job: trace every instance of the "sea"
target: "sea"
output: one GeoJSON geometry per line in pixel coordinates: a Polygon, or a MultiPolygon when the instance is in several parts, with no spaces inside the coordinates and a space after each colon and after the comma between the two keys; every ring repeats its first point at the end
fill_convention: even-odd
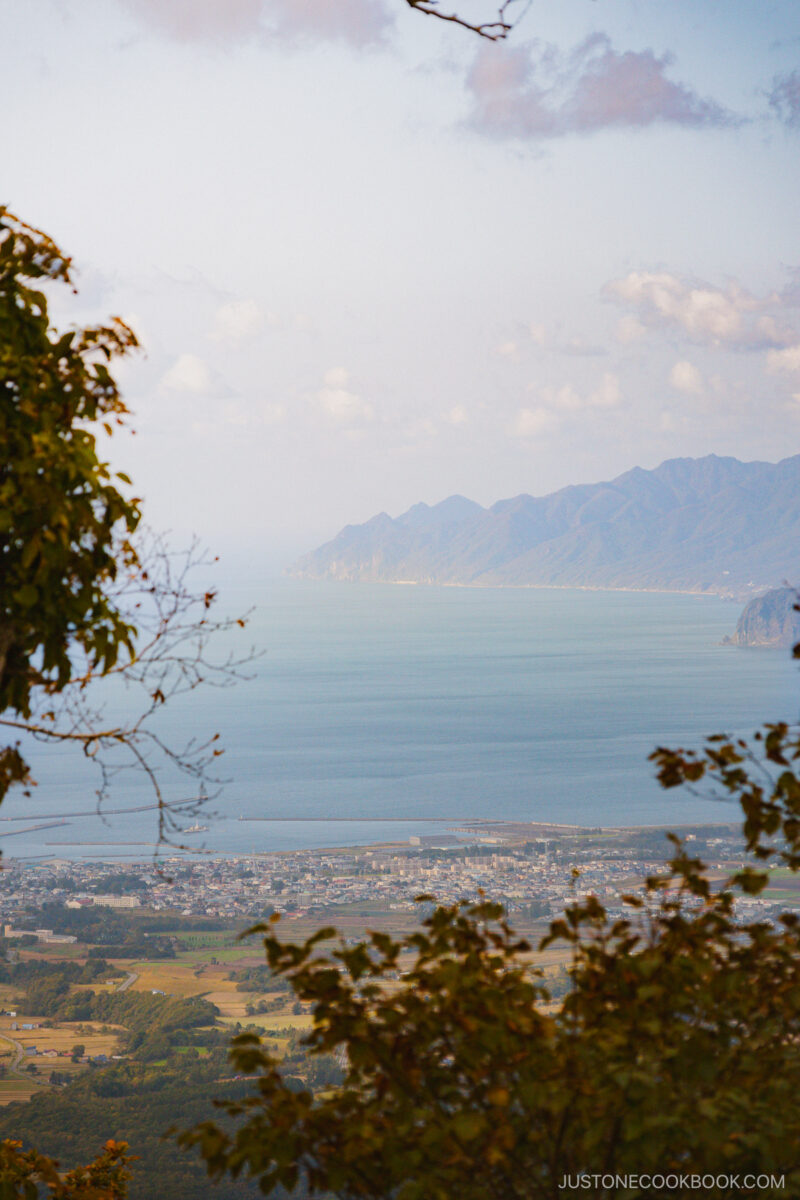
{"type": "MultiPolygon", "coordinates": [[[[712,596],[570,589],[438,587],[280,580],[237,580],[220,588],[219,608],[234,616],[250,611],[246,630],[222,637],[218,654],[256,652],[234,687],[202,687],[162,708],[155,731],[174,748],[218,733],[225,754],[214,761],[221,782],[201,815],[184,818],[183,824],[208,827],[175,837],[194,853],[245,854],[387,842],[446,835],[472,821],[501,820],[588,826],[669,826],[736,821],[736,806],[658,787],[648,756],[656,745],[699,746],[708,733],[748,733],[765,721],[797,720],[800,701],[798,670],[787,651],[735,648],[722,642],[734,629],[741,605],[712,596]]],[[[0,809],[0,845],[6,860],[82,859],[148,861],[157,847],[152,789],[141,772],[123,773],[111,781],[110,793],[97,813],[97,767],[74,748],[26,745],[37,784],[28,798],[12,791],[0,809]]],[[[165,771],[161,783],[170,802],[194,797],[194,782],[165,771]]],[[[134,697],[114,696],[111,707],[134,713],[134,697]]]]}

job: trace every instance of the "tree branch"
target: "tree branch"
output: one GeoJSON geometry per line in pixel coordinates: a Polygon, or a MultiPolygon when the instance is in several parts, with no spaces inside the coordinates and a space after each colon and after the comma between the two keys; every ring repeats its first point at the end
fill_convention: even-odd
{"type": "MultiPolygon", "coordinates": [[[[504,0],[497,11],[497,20],[482,22],[471,22],[456,13],[445,13],[438,8],[438,0],[406,0],[407,4],[416,11],[459,26],[470,31],[487,40],[494,41],[505,40],[517,22],[506,20],[506,12],[513,4],[522,2],[522,0],[504,0]]],[[[530,6],[530,0],[526,1],[522,16],[530,6]]]]}

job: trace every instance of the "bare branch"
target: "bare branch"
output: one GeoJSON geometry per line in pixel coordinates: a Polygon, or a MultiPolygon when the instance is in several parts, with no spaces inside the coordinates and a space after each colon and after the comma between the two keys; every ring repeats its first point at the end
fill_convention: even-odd
{"type": "MultiPolygon", "coordinates": [[[[438,6],[438,0],[406,0],[407,4],[416,11],[459,26],[472,32],[487,40],[498,41],[506,39],[520,18],[515,21],[506,20],[506,14],[513,4],[524,2],[521,0],[504,0],[497,11],[497,19],[485,22],[472,22],[455,13],[444,13],[438,6]]],[[[530,6],[530,0],[527,1],[521,15],[525,13],[530,6]]]]}
{"type": "Polygon", "coordinates": [[[89,656],[77,650],[71,680],[57,690],[40,687],[37,705],[29,717],[0,715],[0,725],[44,743],[76,744],[99,772],[96,813],[104,819],[112,812],[105,804],[117,777],[133,770],[144,777],[155,803],[147,806],[157,812],[157,857],[165,847],[195,851],[180,839],[188,819],[196,818],[219,792],[223,783],[215,768],[222,751],[217,733],[176,746],[161,735],[160,712],[169,701],[206,684],[223,688],[248,677],[244,669],[257,657],[252,649],[239,656],[227,651],[221,658],[213,654],[213,639],[244,627],[247,616],[219,619],[211,614],[216,594],[193,583],[199,569],[204,572],[216,561],[206,556],[196,541],[182,552],[171,551],[164,537],[147,531],[138,539],[136,566],[107,589],[110,601],[137,632],[130,657],[103,672],[89,656]],[[171,802],[166,790],[170,776],[190,778],[198,793],[193,799],[171,802]],[[131,716],[109,720],[104,713],[108,702],[118,706],[121,688],[139,694],[123,702],[131,716]],[[101,680],[112,683],[110,698],[97,705],[94,684],[101,680]]]}

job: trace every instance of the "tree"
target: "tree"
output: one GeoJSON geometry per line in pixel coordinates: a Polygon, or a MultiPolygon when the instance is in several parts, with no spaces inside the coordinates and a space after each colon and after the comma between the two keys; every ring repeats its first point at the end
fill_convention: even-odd
{"type": "Polygon", "coordinates": [[[80,1167],[65,1173],[60,1172],[58,1162],[35,1151],[23,1151],[20,1142],[5,1139],[0,1145],[0,1195],[6,1200],[33,1200],[42,1194],[41,1186],[47,1187],[50,1200],[124,1200],[127,1195],[127,1181],[131,1177],[126,1165],[131,1161],[126,1143],[108,1141],[99,1155],[85,1167],[80,1167]]]}
{"type": "MultiPolygon", "coordinates": [[[[5,451],[0,471],[0,710],[30,718],[36,690],[59,693],[74,675],[74,651],[84,654],[93,668],[108,671],[123,651],[132,656],[134,631],[107,595],[107,585],[116,579],[120,568],[135,567],[137,559],[129,538],[141,519],[136,500],[124,498],[116,483],[129,483],[99,459],[91,424],[102,421],[107,433],[128,414],[107,368],[108,361],[137,347],[136,337],[123,322],[59,334],[49,328],[47,302],[38,285],[46,281],[71,282],[70,263],[48,236],[20,222],[3,207],[0,211],[0,436],[5,451]]],[[[4,787],[25,777],[27,768],[14,748],[7,747],[0,758],[0,782],[4,787]]]]}
{"type": "Polygon", "coordinates": [[[86,1049],[84,1044],[74,1044],[71,1053],[71,1058],[73,1062],[77,1062],[86,1054],[86,1049]]]}
{"type": "MultiPolygon", "coordinates": [[[[168,766],[193,779],[201,803],[207,796],[212,764],[220,752],[213,737],[177,748],[165,745],[152,718],[169,698],[202,682],[227,683],[236,678],[243,660],[210,661],[207,650],[211,635],[244,621],[214,621],[209,614],[216,593],[192,589],[190,573],[207,562],[195,545],[176,555],[158,536],[141,531],[140,501],[126,493],[131,481],[100,458],[98,435],[111,435],[130,416],[108,367],[111,360],[138,348],[134,332],[117,317],[104,326],[58,331],[50,326],[45,286],[72,283],[71,261],[50,238],[0,207],[0,439],[5,453],[0,468],[0,724],[17,736],[76,744],[100,769],[99,799],[104,799],[115,773],[132,768],[144,772],[153,789],[161,840],[168,841],[180,828],[180,817],[164,796],[158,768],[168,766]],[[92,702],[91,682],[114,675],[140,690],[144,701],[138,715],[126,723],[108,723],[92,702]]],[[[0,749],[0,800],[14,784],[32,783],[19,741],[0,749]]]]}
{"type": "MultiPolygon", "coordinates": [[[[653,1195],[694,1196],[702,1177],[752,1176],[759,1196],[800,1194],[800,917],[789,911],[773,922],[740,920],[737,901],[762,892],[768,878],[757,862],[774,856],[794,870],[800,865],[800,782],[790,764],[800,758],[800,733],[771,725],[751,743],[712,738],[701,755],[659,749],[654,755],[665,787],[709,777],[744,805],[745,837],[757,863],[737,871],[720,890],[713,890],[700,860],[690,858],[677,838],[667,873],[648,879],[641,894],[627,896],[625,918],[613,919],[593,897],[572,905],[551,927],[541,947],[560,941],[570,950],[569,991],[554,1013],[541,974],[529,966],[529,944],[514,935],[500,906],[489,902],[436,907],[418,932],[399,940],[374,932],[358,945],[322,948],[335,931],[325,928],[300,945],[281,941],[271,925],[260,927],[270,970],[287,979],[298,999],[312,1006],[313,1026],[303,1042],[311,1059],[330,1054],[347,1063],[342,1087],[321,1095],[289,1086],[277,1062],[250,1032],[235,1038],[231,1055],[239,1073],[259,1076],[252,1096],[221,1106],[237,1127],[206,1122],[180,1135],[182,1145],[198,1147],[212,1177],[252,1175],[268,1195],[280,1187],[302,1194],[401,1200],[507,1200],[559,1196],[581,1176],[595,1197],[640,1194],[625,1176],[672,1176],[653,1195]],[[401,984],[388,983],[402,967],[401,984]]],[[[708,1194],[726,1195],[737,1190],[722,1185],[708,1194]]]]}

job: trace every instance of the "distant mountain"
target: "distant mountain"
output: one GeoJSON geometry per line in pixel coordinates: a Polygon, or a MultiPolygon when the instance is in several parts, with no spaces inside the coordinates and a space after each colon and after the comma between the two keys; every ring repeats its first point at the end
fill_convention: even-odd
{"type": "Polygon", "coordinates": [[[750,601],[740,616],[734,635],[723,640],[730,644],[749,647],[758,646],[788,648],[800,642],[800,612],[798,608],[798,591],[793,588],[785,587],[771,590],[765,594],[750,601]]]}
{"type": "Polygon", "coordinates": [[[775,464],[711,455],[700,459],[672,459],[649,471],[637,467],[610,482],[567,487],[544,497],[521,495],[486,508],[457,495],[431,507],[419,503],[395,520],[383,512],[363,525],[347,526],[330,542],[300,559],[289,572],[297,578],[472,585],[526,585],[697,591],[740,596],[755,593],[797,576],[800,563],[800,454],[775,464]]]}

